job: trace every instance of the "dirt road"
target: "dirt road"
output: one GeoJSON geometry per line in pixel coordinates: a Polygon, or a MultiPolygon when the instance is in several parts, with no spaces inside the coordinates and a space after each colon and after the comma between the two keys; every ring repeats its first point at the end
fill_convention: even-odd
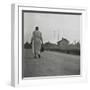
{"type": "Polygon", "coordinates": [[[24,59],[23,63],[24,61],[23,66],[23,76],[26,77],[35,77],[39,76],[37,77],[42,76],[53,76],[68,75],[79,75],[80,73],[80,56],[75,55],[71,55],[62,53],[47,51],[45,51],[42,53],[41,54],[41,58],[35,59],[34,60],[33,55],[30,49],[24,49],[24,59]]]}

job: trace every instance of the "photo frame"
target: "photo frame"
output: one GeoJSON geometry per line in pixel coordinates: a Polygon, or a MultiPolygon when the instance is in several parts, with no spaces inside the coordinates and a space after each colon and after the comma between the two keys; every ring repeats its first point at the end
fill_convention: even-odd
{"type": "Polygon", "coordinates": [[[33,84],[34,85],[38,85],[38,82],[41,78],[40,84],[44,84],[46,83],[42,81],[42,79],[47,80],[48,78],[48,82],[52,82],[52,80],[57,78],[60,79],[60,83],[75,82],[79,82],[79,81],[81,82],[86,80],[86,76],[87,72],[86,68],[87,66],[87,62],[83,57],[84,53],[83,48],[83,41],[84,33],[86,29],[86,9],[84,8],[73,8],[63,7],[59,8],[55,7],[57,8],[49,7],[39,7],[26,5],[20,4],[12,4],[11,9],[11,44],[12,48],[11,55],[11,82],[12,86],[29,86],[33,84]],[[24,49],[23,50],[24,46],[24,39],[25,41],[24,35],[25,31],[24,33],[24,16],[25,18],[24,14],[25,12],[29,12],[30,11],[32,13],[45,13],[47,15],[49,12],[51,15],[56,14],[65,14],[76,15],[80,15],[80,74],[76,75],[66,75],[62,76],[64,75],[58,76],[60,75],[54,75],[38,77],[39,76],[35,77],[24,77],[23,74],[24,70],[23,69],[23,63],[24,53],[23,55],[24,49]]]}

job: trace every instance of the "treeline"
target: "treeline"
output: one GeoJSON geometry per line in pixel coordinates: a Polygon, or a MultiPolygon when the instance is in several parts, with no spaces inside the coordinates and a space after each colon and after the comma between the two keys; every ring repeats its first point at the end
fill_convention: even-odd
{"type": "MultiPolygon", "coordinates": [[[[48,42],[47,42],[43,44],[44,50],[51,51],[60,52],[69,54],[80,55],[80,43],[77,42],[76,44],[70,44],[66,46],[65,47],[64,49],[63,47],[58,45],[59,44],[55,44],[48,42]]],[[[26,42],[24,45],[24,48],[27,49],[31,49],[32,47],[31,43],[26,42]]]]}
{"type": "Polygon", "coordinates": [[[27,49],[31,49],[32,47],[31,43],[26,42],[24,45],[24,48],[27,49]]]}
{"type": "Polygon", "coordinates": [[[69,54],[80,55],[80,44],[78,42],[75,44],[68,44],[68,45],[64,47],[62,46],[57,45],[59,44],[55,44],[48,42],[44,44],[44,49],[48,51],[53,51],[65,53],[69,54]]]}

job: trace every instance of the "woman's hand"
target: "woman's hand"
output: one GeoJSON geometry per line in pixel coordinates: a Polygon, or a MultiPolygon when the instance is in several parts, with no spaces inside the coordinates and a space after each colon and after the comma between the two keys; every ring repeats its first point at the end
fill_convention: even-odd
{"type": "Polygon", "coordinates": [[[30,44],[32,45],[32,41],[30,44]]]}

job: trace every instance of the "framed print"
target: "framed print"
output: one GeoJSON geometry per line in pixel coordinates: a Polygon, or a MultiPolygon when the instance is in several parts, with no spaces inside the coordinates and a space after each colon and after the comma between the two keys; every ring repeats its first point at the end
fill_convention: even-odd
{"type": "Polygon", "coordinates": [[[83,58],[83,49],[82,51],[83,46],[83,42],[82,38],[85,27],[86,23],[85,25],[86,20],[85,19],[86,13],[86,9],[82,8],[66,8],[60,7],[62,8],[41,7],[29,6],[30,5],[14,4],[16,5],[12,5],[11,12],[12,10],[12,23],[11,21],[12,29],[12,37],[11,41],[12,45],[12,64],[11,68],[12,73],[11,78],[11,82],[13,86],[26,85],[30,85],[31,83],[30,84],[31,80],[34,84],[38,79],[48,79],[57,77],[57,78],[61,79],[61,82],[71,81],[75,81],[84,80],[86,76],[85,65],[86,67],[86,62],[83,58]],[[31,79],[35,79],[34,81],[31,79]]]}

